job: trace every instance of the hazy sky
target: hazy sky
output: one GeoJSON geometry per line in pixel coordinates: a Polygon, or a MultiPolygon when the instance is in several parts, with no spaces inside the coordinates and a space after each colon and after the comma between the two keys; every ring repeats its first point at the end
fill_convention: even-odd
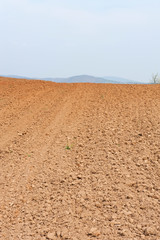
{"type": "Polygon", "coordinates": [[[148,81],[151,77],[152,73],[160,72],[160,0],[83,0],[79,1],[71,0],[0,0],[0,75],[9,74],[24,75],[30,77],[66,77],[75,75],[86,74],[98,76],[118,76],[140,81],[148,81]]]}

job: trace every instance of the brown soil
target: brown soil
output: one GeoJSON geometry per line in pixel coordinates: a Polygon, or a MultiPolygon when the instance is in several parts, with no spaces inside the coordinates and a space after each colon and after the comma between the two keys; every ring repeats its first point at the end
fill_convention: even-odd
{"type": "Polygon", "coordinates": [[[0,207],[0,239],[5,240],[56,240],[60,239],[77,240],[105,240],[122,239],[129,240],[150,239],[155,240],[160,239],[160,85],[127,85],[93,84],[59,84],[50,82],[8,79],[9,78],[0,78],[0,207]]]}

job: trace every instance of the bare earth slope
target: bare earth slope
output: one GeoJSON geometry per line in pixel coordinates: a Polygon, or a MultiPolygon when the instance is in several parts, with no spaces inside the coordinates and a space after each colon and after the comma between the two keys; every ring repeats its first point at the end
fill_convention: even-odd
{"type": "Polygon", "coordinates": [[[160,239],[160,85],[127,85],[93,84],[60,84],[49,82],[0,78],[0,240],[46,240],[50,239],[89,240],[95,239],[106,240],[120,239],[131,240],[147,239],[155,240],[160,239]]]}

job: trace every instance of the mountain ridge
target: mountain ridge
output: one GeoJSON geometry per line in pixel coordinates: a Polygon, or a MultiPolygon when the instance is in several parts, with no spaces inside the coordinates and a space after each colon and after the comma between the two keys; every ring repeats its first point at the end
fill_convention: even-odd
{"type": "Polygon", "coordinates": [[[31,79],[42,80],[55,82],[60,83],[95,83],[103,83],[120,84],[146,84],[148,83],[144,83],[127,79],[125,78],[111,76],[99,77],[88,75],[79,75],[63,78],[58,77],[56,78],[51,77],[37,78],[33,78],[24,76],[14,75],[0,75],[3,77],[7,77],[21,79],[31,79]]]}

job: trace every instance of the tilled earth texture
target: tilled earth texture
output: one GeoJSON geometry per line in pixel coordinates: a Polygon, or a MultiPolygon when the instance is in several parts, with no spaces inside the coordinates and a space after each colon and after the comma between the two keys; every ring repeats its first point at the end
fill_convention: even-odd
{"type": "Polygon", "coordinates": [[[0,78],[0,240],[118,240],[122,239],[127,240],[160,240],[160,85],[156,84],[150,85],[128,85],[94,84],[87,83],[79,84],[64,84],[32,80],[20,80],[5,78],[0,78]]]}

